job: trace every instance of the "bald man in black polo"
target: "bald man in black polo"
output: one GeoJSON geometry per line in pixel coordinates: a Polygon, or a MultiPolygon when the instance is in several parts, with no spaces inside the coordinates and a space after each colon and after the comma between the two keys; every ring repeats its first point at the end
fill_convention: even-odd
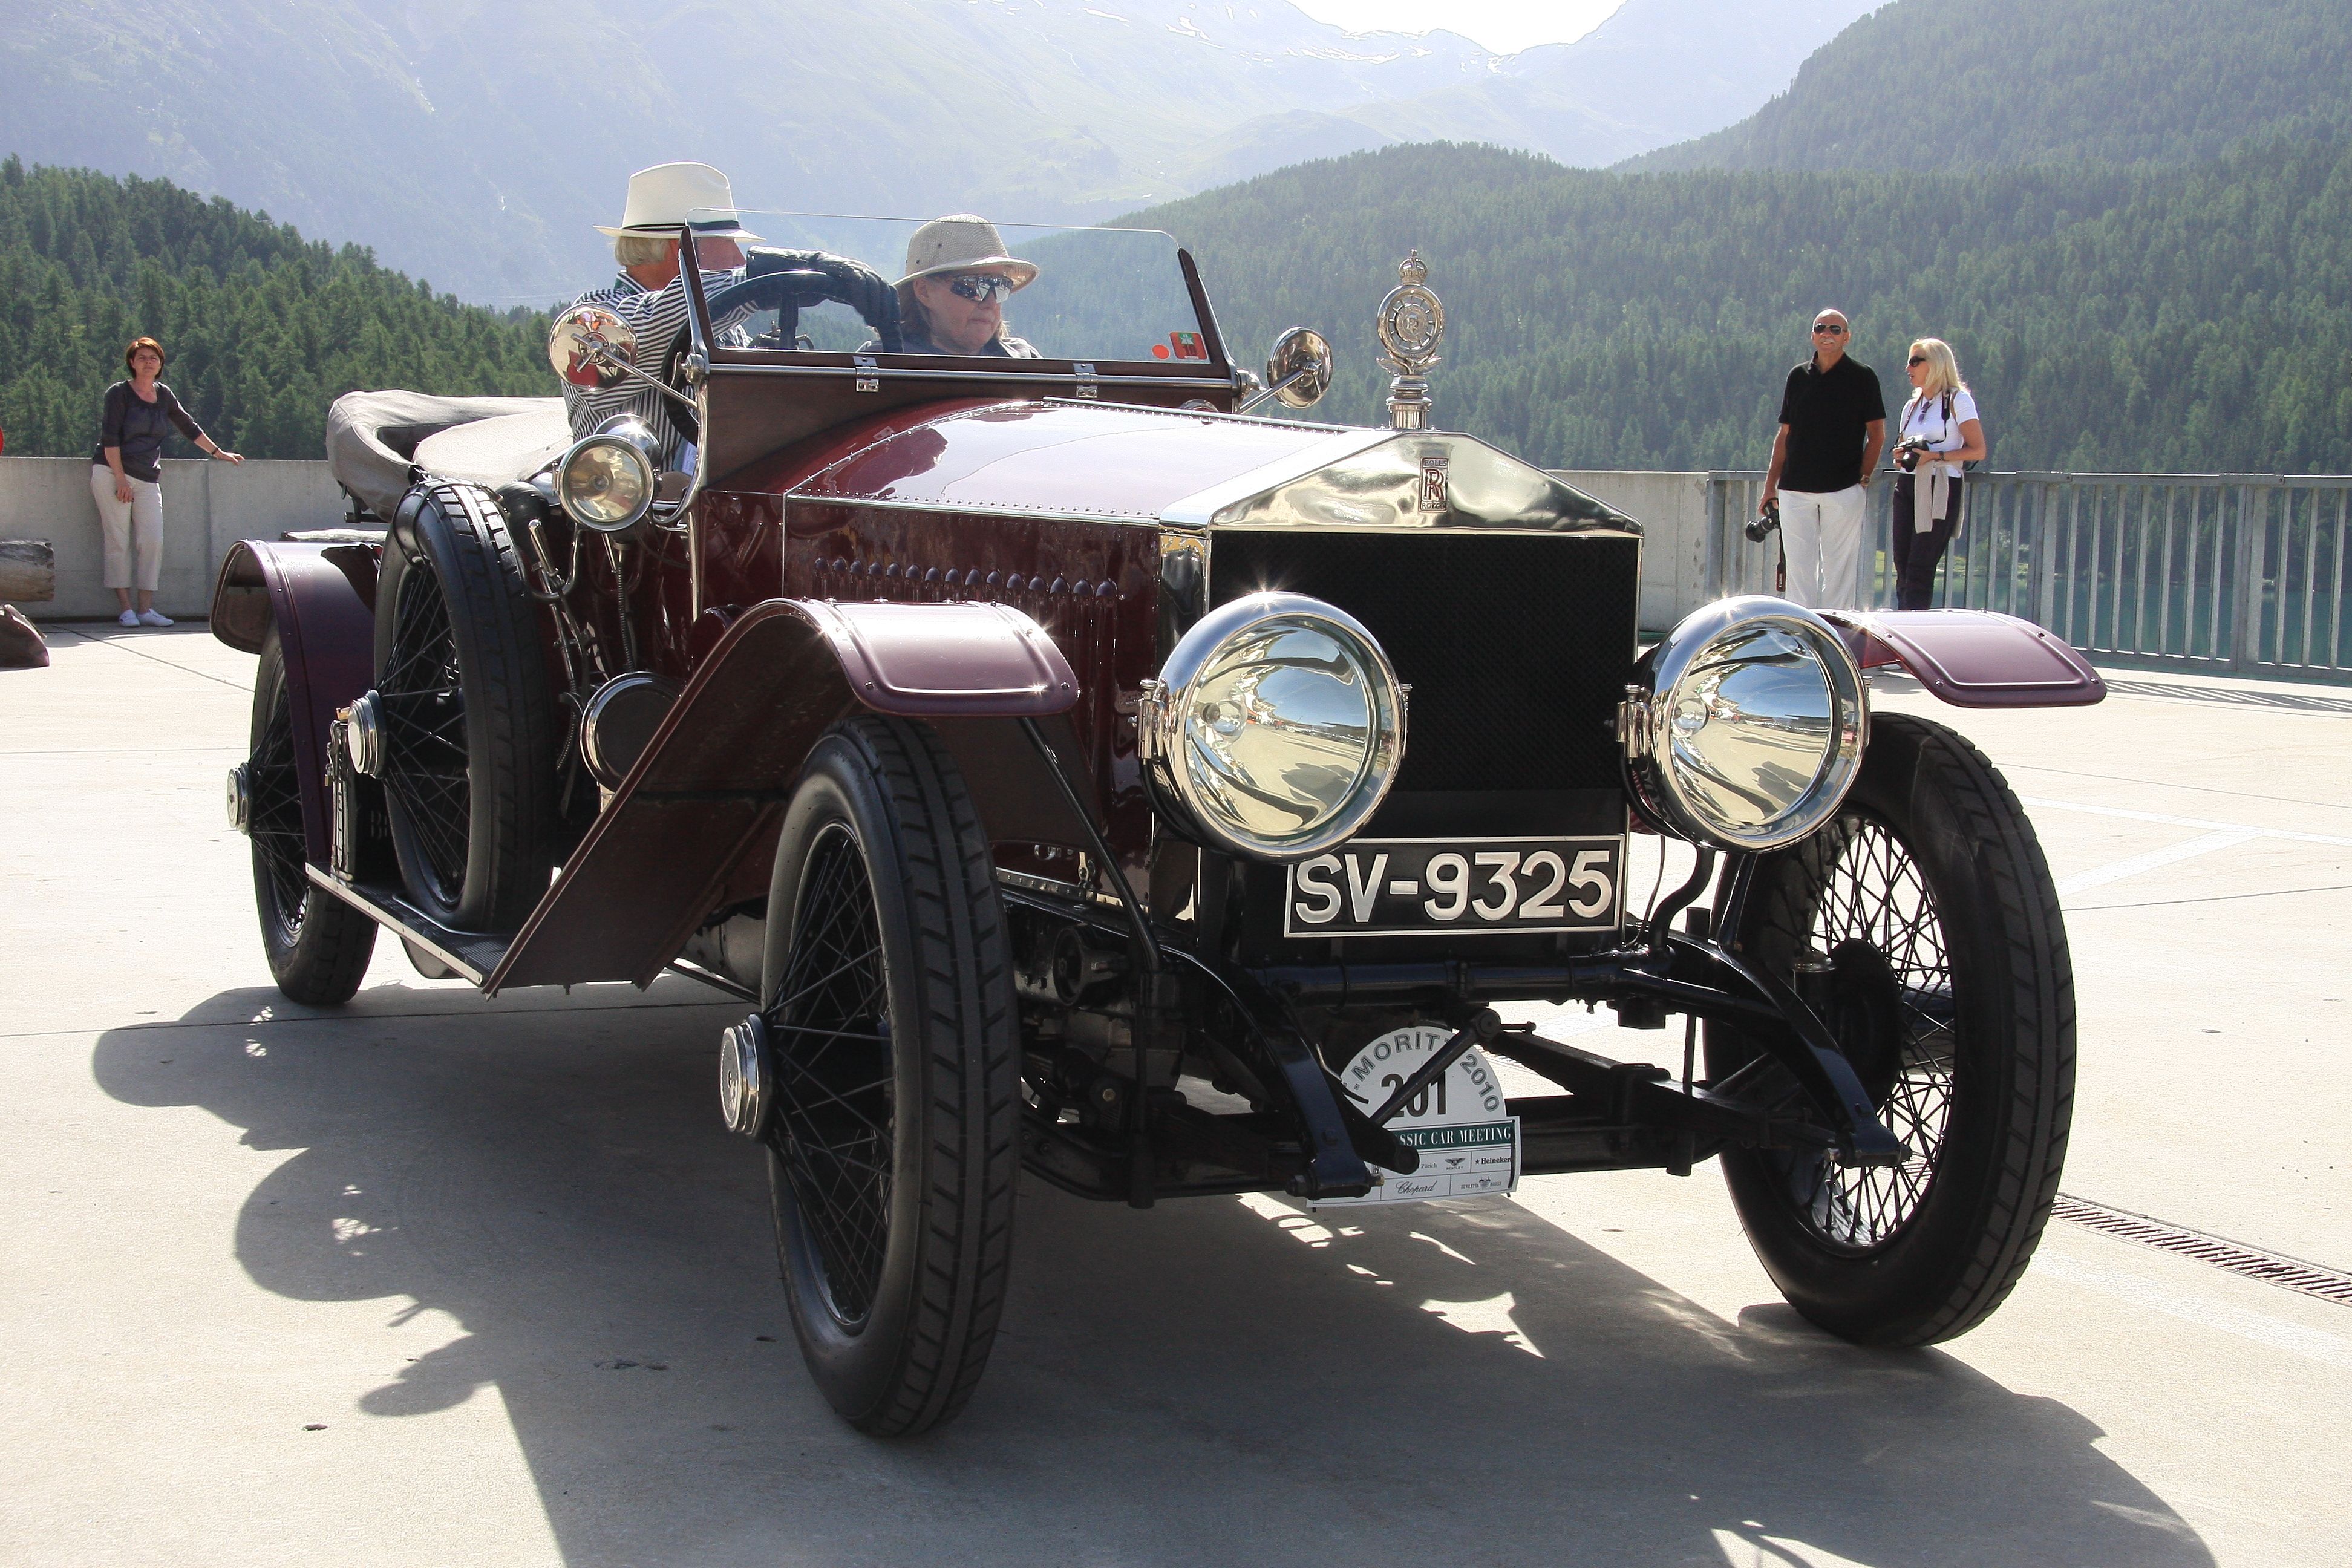
{"type": "Polygon", "coordinates": [[[1843,311],[1824,310],[1812,321],[1813,356],[1789,373],[1761,501],[1780,501],[1788,597],[1812,608],[1858,608],[1860,556],[1865,520],[1867,489],[1883,444],[1886,415],[1876,373],[1846,354],[1851,327],[1843,311]]]}

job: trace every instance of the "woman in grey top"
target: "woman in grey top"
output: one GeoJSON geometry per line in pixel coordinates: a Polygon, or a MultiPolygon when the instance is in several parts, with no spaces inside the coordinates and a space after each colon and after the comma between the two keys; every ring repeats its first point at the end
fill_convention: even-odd
{"type": "Polygon", "coordinates": [[[172,427],[209,455],[239,464],[243,456],[218,447],[158,378],[164,363],[163,350],[155,338],[142,336],[127,346],[124,358],[130,379],[111,384],[105,395],[100,440],[92,456],[91,486],[104,536],[104,582],[116,592],[121,607],[118,621],[125,626],[170,626],[173,622],[152,607],[160,579],[162,517],[160,487],[162,446],[172,427]],[[134,552],[137,606],[132,602],[134,552]]]}

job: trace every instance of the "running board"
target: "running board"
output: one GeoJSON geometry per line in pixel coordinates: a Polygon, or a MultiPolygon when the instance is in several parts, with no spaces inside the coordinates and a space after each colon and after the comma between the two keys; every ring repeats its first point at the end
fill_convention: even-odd
{"type": "Polygon", "coordinates": [[[414,907],[399,892],[383,887],[346,885],[315,864],[304,868],[311,882],[374,920],[377,923],[423,949],[478,988],[511,945],[512,935],[462,931],[445,927],[414,907]]]}

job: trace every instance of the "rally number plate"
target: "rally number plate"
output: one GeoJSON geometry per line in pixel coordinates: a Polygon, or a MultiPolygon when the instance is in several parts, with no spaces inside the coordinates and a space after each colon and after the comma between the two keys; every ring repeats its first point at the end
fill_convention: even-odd
{"type": "Polygon", "coordinates": [[[1536,933],[1615,930],[1620,922],[1624,841],[1621,837],[1353,840],[1338,850],[1288,867],[1284,917],[1284,936],[1425,936],[1437,933],[1536,933]]]}

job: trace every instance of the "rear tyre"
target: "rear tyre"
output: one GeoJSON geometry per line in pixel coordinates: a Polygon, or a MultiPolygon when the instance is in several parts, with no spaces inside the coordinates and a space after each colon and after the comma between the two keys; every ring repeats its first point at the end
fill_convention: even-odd
{"type": "MultiPolygon", "coordinates": [[[[1823,1329],[1863,1343],[1926,1345],[1967,1331],[1996,1309],[2028,1267],[2055,1199],[2071,1121],[2076,1023],[2070,956],[2056,890],[2030,821],[1997,771],[1971,743],[1943,726],[1901,714],[1875,716],[1863,768],[1843,814],[1821,833],[1760,863],[1741,934],[1749,960],[1786,980],[1807,953],[1830,960],[1832,1002],[1825,1018],[1910,1158],[1897,1167],[1850,1167],[1822,1152],[1747,1150],[1724,1156],[1727,1180],[1755,1253],[1790,1303],[1823,1329]]],[[[1736,1031],[1708,1026],[1709,1076],[1718,1080],[1756,1053],[1736,1031]]]]}
{"type": "Polygon", "coordinates": [[[761,998],[776,1078],[775,1106],[765,1130],[780,1264],[798,1340],[814,1379],[837,1413],[870,1435],[900,1437],[929,1429],[960,1411],[983,1372],[1000,1316],[1009,1268],[1018,1158],[1018,1034],[1005,922],[981,823],[950,754],[928,727],[866,717],[839,725],[814,748],[786,816],[772,883],[761,998]]]}
{"type": "Polygon", "coordinates": [[[266,635],[257,672],[249,737],[251,752],[245,765],[247,824],[258,918],[266,957],[275,983],[290,1000],[314,1006],[340,1005],[359,989],[372,957],[377,928],[372,920],[310,880],[289,688],[280,637],[274,626],[266,635]]]}
{"type": "Polygon", "coordinates": [[[469,484],[438,483],[411,494],[388,538],[377,593],[374,668],[385,731],[383,778],[394,851],[404,885],[421,910],[446,927],[503,931],[519,926],[547,888],[558,835],[557,726],[538,620],[505,520],[489,490],[469,484]]]}

